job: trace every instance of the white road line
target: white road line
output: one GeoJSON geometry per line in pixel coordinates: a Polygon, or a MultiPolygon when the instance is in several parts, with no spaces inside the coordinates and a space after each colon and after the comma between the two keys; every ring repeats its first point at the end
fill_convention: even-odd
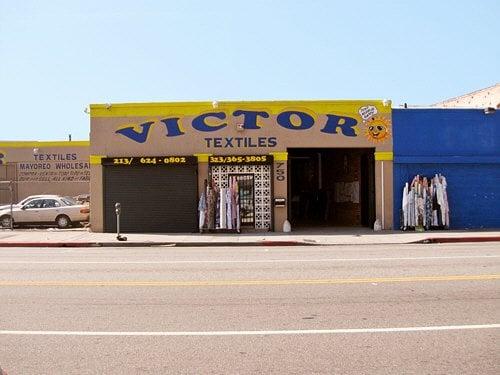
{"type": "Polygon", "coordinates": [[[0,261],[0,264],[223,264],[246,263],[286,263],[337,262],[380,261],[417,260],[439,260],[462,259],[475,259],[496,258],[500,258],[500,255],[487,255],[467,256],[448,256],[414,257],[401,257],[379,258],[334,258],[312,259],[271,259],[249,260],[190,260],[168,261],[0,261]]]}
{"type": "Polygon", "coordinates": [[[374,328],[348,329],[329,329],[307,330],[275,330],[253,331],[182,331],[176,332],[160,331],[146,332],[134,331],[130,332],[112,331],[25,331],[1,330],[0,335],[25,335],[48,336],[233,336],[266,335],[306,335],[329,334],[352,334],[375,333],[427,332],[440,331],[474,330],[481,329],[496,329],[500,328],[500,324],[485,324],[483,325],[463,325],[441,326],[417,327],[374,328]]]}

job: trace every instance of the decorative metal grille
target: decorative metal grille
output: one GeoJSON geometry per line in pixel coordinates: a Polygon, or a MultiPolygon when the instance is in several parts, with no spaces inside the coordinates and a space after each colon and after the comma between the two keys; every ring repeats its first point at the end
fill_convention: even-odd
{"type": "Polygon", "coordinates": [[[271,222],[271,165],[211,165],[210,170],[211,176],[216,185],[220,187],[229,188],[229,175],[244,174],[253,174],[254,178],[254,213],[255,229],[271,230],[271,222]]]}

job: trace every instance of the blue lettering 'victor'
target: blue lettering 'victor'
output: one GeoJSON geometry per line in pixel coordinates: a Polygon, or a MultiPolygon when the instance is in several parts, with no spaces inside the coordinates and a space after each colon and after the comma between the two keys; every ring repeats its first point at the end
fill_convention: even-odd
{"type": "Polygon", "coordinates": [[[176,118],[169,118],[161,120],[160,121],[166,126],[167,132],[167,137],[171,137],[178,136],[185,134],[180,128],[178,123],[179,119],[178,117],[176,118]]]}
{"type": "Polygon", "coordinates": [[[134,128],[134,126],[127,127],[117,130],[115,133],[121,134],[135,141],[135,142],[142,143],[146,142],[150,129],[151,125],[155,122],[150,121],[152,122],[148,122],[138,125],[142,128],[142,132],[137,132],[134,128]]]}
{"type": "Polygon", "coordinates": [[[310,115],[306,113],[298,111],[286,111],[281,113],[277,116],[277,120],[278,124],[284,128],[294,130],[306,130],[311,128],[314,124],[314,118],[310,115]],[[300,124],[296,125],[293,124],[291,118],[294,115],[300,118],[300,124]]]}
{"type": "Polygon", "coordinates": [[[344,116],[330,115],[326,115],[328,119],[323,129],[320,130],[322,133],[337,134],[337,128],[341,127],[340,128],[343,135],[351,137],[356,137],[356,133],[353,127],[357,125],[357,120],[353,118],[344,116]]]}
{"type": "Polygon", "coordinates": [[[213,113],[207,113],[200,115],[196,117],[192,120],[192,124],[193,128],[199,131],[205,132],[209,132],[218,130],[223,128],[227,126],[227,123],[223,123],[216,125],[210,125],[206,123],[206,119],[210,117],[214,117],[222,120],[226,119],[226,114],[223,112],[215,112],[213,113]]]}
{"type": "Polygon", "coordinates": [[[248,130],[253,129],[258,129],[262,128],[257,124],[257,117],[269,118],[269,114],[267,112],[261,111],[238,110],[237,110],[233,112],[233,116],[239,116],[243,115],[244,117],[243,128],[248,130]]]}

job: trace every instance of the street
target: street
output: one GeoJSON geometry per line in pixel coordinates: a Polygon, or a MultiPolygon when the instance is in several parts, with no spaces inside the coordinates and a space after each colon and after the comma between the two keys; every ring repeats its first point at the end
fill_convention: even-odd
{"type": "Polygon", "coordinates": [[[371,245],[367,246],[182,248],[170,247],[124,248],[0,248],[0,366],[10,374],[248,374],[309,374],[500,374],[500,247],[498,243],[462,243],[437,245],[371,245]]]}

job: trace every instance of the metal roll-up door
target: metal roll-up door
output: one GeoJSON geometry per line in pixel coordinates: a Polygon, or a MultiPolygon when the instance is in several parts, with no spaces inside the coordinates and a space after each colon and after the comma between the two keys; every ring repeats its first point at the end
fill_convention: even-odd
{"type": "Polygon", "coordinates": [[[156,167],[138,165],[136,166],[104,166],[104,214],[105,232],[116,232],[116,224],[115,203],[120,201],[122,209],[120,219],[120,231],[126,233],[137,232],[148,233],[152,232],[167,233],[196,232],[197,226],[197,165],[173,165],[156,167]]]}

